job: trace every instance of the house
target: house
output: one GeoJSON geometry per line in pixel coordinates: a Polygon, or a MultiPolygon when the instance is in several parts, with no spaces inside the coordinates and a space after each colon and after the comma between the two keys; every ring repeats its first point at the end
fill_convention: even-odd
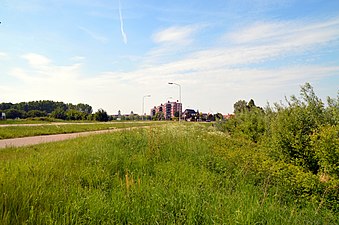
{"type": "Polygon", "coordinates": [[[7,119],[6,118],[6,114],[3,112],[2,111],[0,119],[3,120],[7,119]]]}
{"type": "Polygon", "coordinates": [[[186,109],[183,113],[183,119],[187,121],[191,121],[196,119],[197,113],[195,110],[191,109],[186,109]]]}

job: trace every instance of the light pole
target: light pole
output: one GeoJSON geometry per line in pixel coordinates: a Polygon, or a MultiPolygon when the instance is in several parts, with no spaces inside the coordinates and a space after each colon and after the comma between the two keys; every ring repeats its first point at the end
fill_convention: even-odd
{"type": "Polygon", "coordinates": [[[144,96],[143,97],[142,111],[142,120],[144,120],[144,102],[146,97],[151,97],[151,95],[146,95],[144,96]]]}
{"type": "Polygon", "coordinates": [[[181,113],[182,109],[181,96],[181,85],[180,85],[176,83],[170,82],[167,84],[174,85],[175,85],[179,87],[179,101],[181,102],[179,102],[181,105],[181,109],[179,111],[179,123],[181,121],[181,117],[182,111],[181,113]]]}

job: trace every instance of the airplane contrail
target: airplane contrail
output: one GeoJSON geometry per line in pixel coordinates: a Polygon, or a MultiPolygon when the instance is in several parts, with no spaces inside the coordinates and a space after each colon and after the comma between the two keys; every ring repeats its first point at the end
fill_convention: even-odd
{"type": "Polygon", "coordinates": [[[122,14],[121,9],[121,1],[119,0],[119,10],[120,22],[120,26],[121,32],[123,39],[124,43],[127,44],[127,36],[125,32],[124,31],[124,26],[122,14]]]}

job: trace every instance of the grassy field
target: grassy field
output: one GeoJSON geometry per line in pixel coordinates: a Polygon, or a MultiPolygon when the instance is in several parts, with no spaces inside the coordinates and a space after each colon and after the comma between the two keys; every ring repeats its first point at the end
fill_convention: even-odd
{"type": "Polygon", "coordinates": [[[0,151],[0,224],[339,224],[338,213],[324,206],[319,202],[304,198],[288,191],[284,185],[274,180],[271,172],[264,172],[271,166],[263,153],[259,153],[256,145],[245,140],[234,139],[226,134],[216,131],[214,127],[195,124],[170,124],[165,126],[106,134],[22,148],[8,148],[0,151]]]}
{"type": "MultiPolygon", "coordinates": [[[[101,130],[123,128],[143,126],[147,126],[151,124],[155,125],[156,124],[160,124],[162,123],[148,122],[120,122],[112,123],[108,122],[106,123],[87,123],[57,124],[42,124],[38,126],[12,126],[0,127],[0,139],[4,139],[13,138],[33,136],[54,134],[71,133],[88,131],[101,130]]],[[[33,124],[36,125],[38,124],[33,124]]]]}

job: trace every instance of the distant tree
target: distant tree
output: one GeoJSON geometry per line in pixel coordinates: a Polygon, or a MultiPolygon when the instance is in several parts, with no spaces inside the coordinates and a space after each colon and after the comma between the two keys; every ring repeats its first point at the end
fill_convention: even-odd
{"type": "Polygon", "coordinates": [[[61,108],[58,108],[56,109],[52,112],[50,116],[57,119],[61,119],[65,120],[66,118],[66,114],[65,110],[61,108]]]}
{"type": "Polygon", "coordinates": [[[11,103],[1,103],[0,106],[0,110],[4,110],[2,111],[13,108],[13,104],[11,103]]]}
{"type": "Polygon", "coordinates": [[[37,110],[31,110],[27,112],[26,116],[31,118],[38,117],[43,117],[47,116],[47,113],[45,111],[37,110]]]}
{"type": "Polygon", "coordinates": [[[242,113],[248,111],[247,108],[247,102],[244,100],[241,100],[237,101],[234,105],[234,112],[235,114],[242,113]]]}
{"type": "Polygon", "coordinates": [[[91,114],[93,111],[91,106],[87,104],[80,103],[76,105],[76,109],[81,112],[88,114],[91,114]]]}
{"type": "Polygon", "coordinates": [[[250,99],[250,100],[247,105],[247,107],[250,111],[251,108],[255,108],[256,106],[253,99],[250,99]]]}
{"type": "Polygon", "coordinates": [[[208,114],[207,116],[207,120],[212,121],[214,121],[214,117],[213,114],[208,114]]]}
{"type": "Polygon", "coordinates": [[[9,119],[24,118],[25,118],[25,111],[14,109],[7,109],[9,110],[5,110],[6,116],[9,119]]]}
{"type": "Polygon", "coordinates": [[[216,121],[224,120],[223,119],[223,115],[220,113],[218,113],[214,115],[215,122],[216,121]]]}
{"type": "Polygon", "coordinates": [[[95,114],[94,116],[95,120],[100,121],[108,121],[109,117],[106,111],[102,109],[99,109],[95,114]]]}
{"type": "Polygon", "coordinates": [[[153,120],[165,120],[165,117],[163,112],[157,112],[153,118],[153,120]]]}
{"type": "Polygon", "coordinates": [[[79,111],[74,109],[72,109],[67,111],[66,112],[66,119],[69,120],[81,120],[85,117],[85,113],[79,111]]]}

